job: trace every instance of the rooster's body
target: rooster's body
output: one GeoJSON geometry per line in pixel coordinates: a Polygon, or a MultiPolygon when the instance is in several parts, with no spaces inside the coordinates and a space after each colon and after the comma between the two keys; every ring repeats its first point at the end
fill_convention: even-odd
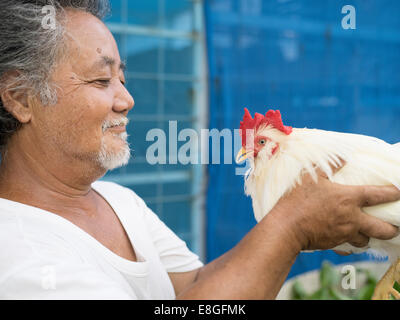
{"type": "MultiPolygon", "coordinates": [[[[316,168],[321,168],[332,182],[348,185],[393,185],[400,189],[400,147],[389,144],[379,139],[363,135],[343,133],[313,129],[305,129],[287,127],[283,126],[279,111],[270,111],[264,116],[257,113],[253,120],[247,110],[245,116],[241,123],[242,135],[242,143],[245,149],[241,154],[249,158],[251,169],[246,173],[245,182],[245,191],[252,199],[254,213],[257,221],[261,220],[275,205],[282,196],[293,188],[297,183],[301,183],[301,176],[307,171],[317,180],[316,168]],[[336,166],[340,164],[342,158],[346,163],[336,174],[332,173],[331,165],[336,166]],[[246,138],[251,137],[251,148],[245,146],[246,138]],[[252,129],[253,132],[245,136],[244,129],[252,129]]],[[[367,248],[357,248],[347,243],[334,248],[337,250],[354,253],[369,251],[376,256],[387,256],[393,262],[400,257],[400,235],[390,240],[380,240],[371,238],[367,248]]],[[[400,226],[400,201],[363,208],[364,212],[394,225],[400,226]]]]}

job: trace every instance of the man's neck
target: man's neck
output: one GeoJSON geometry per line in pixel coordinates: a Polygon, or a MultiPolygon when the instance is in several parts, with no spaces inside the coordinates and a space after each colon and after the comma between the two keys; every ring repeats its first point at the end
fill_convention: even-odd
{"type": "Polygon", "coordinates": [[[7,151],[4,158],[0,166],[0,197],[27,204],[47,206],[51,206],[58,204],[68,206],[70,202],[76,204],[81,201],[86,202],[90,198],[91,184],[105,174],[99,168],[90,167],[82,161],[78,163],[68,163],[57,162],[53,159],[43,155],[39,158],[35,152],[30,153],[19,149],[18,146],[11,146],[7,151]]]}

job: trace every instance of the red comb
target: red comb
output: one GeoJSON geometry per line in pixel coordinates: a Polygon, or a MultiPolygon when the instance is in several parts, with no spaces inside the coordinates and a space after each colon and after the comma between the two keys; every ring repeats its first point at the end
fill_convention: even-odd
{"type": "Polygon", "coordinates": [[[288,135],[292,132],[292,127],[288,126],[284,126],[282,120],[281,115],[279,110],[273,111],[275,110],[269,110],[264,116],[259,113],[255,113],[254,120],[246,107],[245,109],[245,113],[242,121],[240,122],[240,126],[242,138],[242,146],[245,147],[246,145],[246,129],[256,130],[263,124],[267,125],[271,125],[276,129],[288,135]]]}

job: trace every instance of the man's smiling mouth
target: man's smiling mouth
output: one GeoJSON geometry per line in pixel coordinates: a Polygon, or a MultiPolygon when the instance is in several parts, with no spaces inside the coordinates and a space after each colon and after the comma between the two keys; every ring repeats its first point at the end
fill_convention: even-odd
{"type": "Polygon", "coordinates": [[[111,120],[107,120],[103,122],[102,129],[104,133],[106,130],[110,130],[118,132],[124,132],[126,131],[126,127],[129,122],[129,120],[127,117],[123,116],[122,118],[111,120]]]}
{"type": "Polygon", "coordinates": [[[126,126],[124,125],[120,125],[116,126],[113,126],[106,129],[106,130],[110,130],[116,132],[125,132],[126,130],[126,126]]]}

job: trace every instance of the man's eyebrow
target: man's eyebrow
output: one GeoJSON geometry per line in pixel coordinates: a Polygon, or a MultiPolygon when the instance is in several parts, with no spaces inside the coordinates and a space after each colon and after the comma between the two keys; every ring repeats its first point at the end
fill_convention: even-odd
{"type": "MultiPolygon", "coordinates": [[[[102,56],[100,60],[96,62],[94,67],[97,68],[102,68],[108,66],[112,67],[115,66],[116,62],[117,61],[113,58],[108,56],[102,56]]],[[[120,70],[124,71],[126,70],[126,66],[125,62],[121,61],[119,67],[120,70]]]]}

